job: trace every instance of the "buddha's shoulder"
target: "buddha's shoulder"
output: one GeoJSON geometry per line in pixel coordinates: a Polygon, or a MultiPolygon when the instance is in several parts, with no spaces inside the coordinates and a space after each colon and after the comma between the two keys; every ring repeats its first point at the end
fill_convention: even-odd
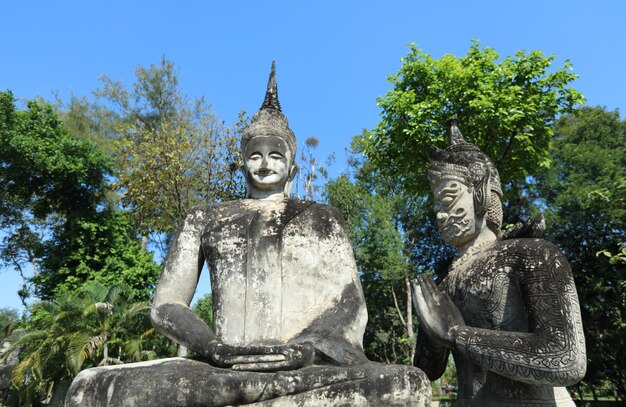
{"type": "Polygon", "coordinates": [[[288,219],[292,229],[303,230],[311,230],[319,237],[325,239],[334,236],[340,236],[343,240],[347,234],[347,227],[341,214],[335,207],[325,204],[309,201],[304,201],[296,199],[289,199],[286,206],[285,214],[288,219]]]}
{"type": "Polygon", "coordinates": [[[303,216],[310,217],[319,222],[340,221],[338,222],[343,223],[343,218],[340,212],[333,206],[313,201],[307,201],[294,198],[290,198],[287,200],[286,211],[303,216]]]}
{"type": "Polygon", "coordinates": [[[185,218],[185,222],[196,223],[204,223],[217,220],[218,219],[222,219],[245,211],[240,202],[242,201],[227,201],[225,202],[220,202],[203,204],[195,206],[188,210],[185,218]]]}

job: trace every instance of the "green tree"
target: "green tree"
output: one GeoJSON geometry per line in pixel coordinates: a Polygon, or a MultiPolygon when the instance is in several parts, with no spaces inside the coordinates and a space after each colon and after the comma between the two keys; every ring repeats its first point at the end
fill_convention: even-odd
{"type": "Polygon", "coordinates": [[[154,358],[158,355],[153,349],[155,343],[163,339],[155,338],[152,345],[149,340],[156,334],[149,321],[149,304],[145,302],[127,302],[121,287],[108,288],[98,282],[90,282],[75,291],[61,291],[54,300],[37,302],[31,308],[31,317],[25,326],[27,333],[11,345],[13,349],[20,349],[20,360],[12,373],[12,384],[17,391],[13,402],[22,406],[36,405],[46,399],[52,406],[62,401],[69,385],[78,372],[89,367],[130,362],[154,358]]]}
{"type": "Polygon", "coordinates": [[[209,327],[213,327],[213,308],[212,293],[206,293],[203,297],[198,300],[192,309],[209,327]]]}
{"type": "Polygon", "coordinates": [[[152,64],[149,68],[139,67],[135,70],[136,81],[129,91],[122,83],[114,81],[106,76],[102,78],[103,88],[95,92],[99,99],[116,116],[114,130],[116,143],[117,169],[117,187],[122,193],[122,202],[129,210],[144,235],[152,233],[172,233],[190,208],[200,203],[228,200],[243,196],[244,184],[237,168],[239,143],[238,128],[228,129],[213,113],[204,99],[189,100],[180,90],[176,70],[172,62],[164,58],[158,66],[152,64]]]}
{"type": "Polygon", "coordinates": [[[435,60],[412,44],[398,74],[388,76],[394,88],[378,101],[381,111],[381,121],[367,139],[365,152],[373,165],[388,176],[400,182],[406,191],[422,196],[427,195],[429,191],[425,175],[430,147],[445,147],[446,121],[456,117],[466,138],[477,145],[493,159],[504,183],[521,180],[550,164],[548,150],[555,118],[560,114],[568,112],[584,100],[580,93],[568,86],[576,77],[567,61],[562,68],[549,72],[554,56],[546,57],[539,51],[519,51],[515,56],[502,59],[494,49],[473,42],[466,56],[459,58],[449,54],[435,60]]]}
{"type": "Polygon", "coordinates": [[[39,292],[40,298],[51,299],[59,288],[76,289],[86,281],[95,280],[107,286],[124,285],[129,293],[130,299],[146,301],[151,298],[160,274],[160,266],[154,263],[152,252],[142,250],[138,235],[127,214],[112,208],[107,208],[87,218],[74,219],[66,224],[64,228],[54,231],[52,238],[44,242],[42,256],[40,263],[40,272],[32,280],[39,292]]]}
{"type": "Polygon", "coordinates": [[[0,246],[0,258],[5,265],[20,272],[24,280],[24,288],[19,292],[24,300],[33,292],[37,298],[51,299],[58,287],[76,288],[85,281],[96,279],[110,285],[125,284],[134,289],[135,298],[147,299],[158,275],[158,267],[153,263],[151,255],[140,250],[134,225],[107,200],[107,178],[111,176],[111,163],[109,157],[88,140],[75,137],[67,131],[53,106],[42,102],[28,102],[26,110],[17,110],[13,96],[10,92],[1,92],[0,97],[0,183],[1,190],[0,224],[3,234],[0,246]],[[34,274],[32,280],[26,271],[32,267],[34,274]]]}
{"type": "Polygon", "coordinates": [[[4,231],[0,248],[0,257],[4,265],[18,270],[24,279],[24,287],[19,294],[24,298],[30,294],[25,266],[31,265],[36,276],[42,271],[40,265],[44,250],[43,244],[54,231],[61,232],[73,219],[87,217],[97,212],[98,204],[102,202],[105,188],[105,176],[111,172],[108,158],[90,143],[73,137],[66,131],[51,105],[32,101],[27,103],[27,109],[17,111],[12,92],[0,92],[0,186],[1,190],[0,211],[0,228],[4,231]]]}
{"type": "Polygon", "coordinates": [[[358,136],[353,139],[350,169],[354,172],[352,181],[346,175],[328,183],[326,188],[330,204],[338,208],[343,214],[349,228],[356,261],[368,307],[369,318],[364,340],[365,351],[370,359],[390,363],[410,363],[413,357],[416,327],[412,306],[410,281],[417,273],[431,271],[440,259],[449,256],[449,250],[443,246],[441,240],[429,223],[414,228],[413,226],[424,219],[430,207],[425,199],[417,199],[403,192],[397,184],[373,169],[372,164],[361,156],[364,136],[358,136]]]}
{"type": "Polygon", "coordinates": [[[572,266],[580,298],[584,328],[587,340],[588,368],[585,380],[591,389],[602,385],[605,380],[610,380],[623,399],[626,399],[626,369],[620,357],[626,353],[626,325],[623,320],[626,313],[626,279],[626,264],[620,260],[626,236],[625,180],[626,176],[626,121],[621,121],[618,111],[610,112],[598,107],[584,107],[574,113],[560,118],[555,127],[555,134],[551,148],[552,166],[538,177],[538,192],[544,199],[549,238],[563,250],[572,266]]]}

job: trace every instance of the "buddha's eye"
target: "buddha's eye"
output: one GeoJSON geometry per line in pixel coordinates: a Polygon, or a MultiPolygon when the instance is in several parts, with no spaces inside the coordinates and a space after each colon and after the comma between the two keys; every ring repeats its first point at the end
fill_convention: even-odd
{"type": "Polygon", "coordinates": [[[285,157],[280,153],[278,152],[271,152],[269,156],[274,159],[280,159],[285,157]]]}
{"type": "Polygon", "coordinates": [[[247,157],[249,158],[247,159],[252,160],[257,160],[262,158],[262,155],[259,153],[253,153],[247,157]]]}

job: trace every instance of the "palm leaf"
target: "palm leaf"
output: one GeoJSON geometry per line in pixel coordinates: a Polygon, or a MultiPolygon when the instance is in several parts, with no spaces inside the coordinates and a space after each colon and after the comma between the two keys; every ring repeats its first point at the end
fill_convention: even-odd
{"type": "Polygon", "coordinates": [[[75,332],[70,339],[68,347],[66,354],[66,361],[71,370],[73,374],[78,374],[80,371],[84,362],[89,356],[85,348],[85,343],[90,339],[90,335],[86,333],[80,332],[75,332]]]}

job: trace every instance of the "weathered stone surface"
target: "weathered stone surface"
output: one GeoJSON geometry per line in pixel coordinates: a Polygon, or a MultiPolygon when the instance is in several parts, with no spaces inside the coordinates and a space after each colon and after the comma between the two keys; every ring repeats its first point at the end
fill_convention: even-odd
{"type": "Polygon", "coordinates": [[[19,353],[20,349],[14,349],[8,356],[7,353],[11,347],[12,344],[25,334],[25,332],[22,328],[14,331],[0,343],[0,400],[4,399],[8,393],[10,386],[11,375],[13,370],[19,361],[19,353]]]}
{"type": "Polygon", "coordinates": [[[541,220],[520,225],[498,239],[501,223],[501,193],[497,171],[487,156],[465,141],[454,124],[451,130],[453,145],[444,151],[436,151],[431,162],[430,178],[436,203],[437,220],[445,241],[459,249],[459,253],[438,288],[427,278],[421,277],[414,281],[415,294],[414,303],[421,323],[414,364],[424,370],[432,381],[442,375],[450,351],[454,354],[459,384],[457,406],[574,406],[565,387],[582,380],[586,367],[585,346],[578,299],[571,271],[565,258],[554,245],[541,239],[523,237],[540,235],[543,229],[541,220]]]}
{"type": "Polygon", "coordinates": [[[407,366],[380,365],[372,362],[353,367],[329,366],[311,366],[295,371],[283,371],[267,373],[249,372],[236,372],[230,369],[216,368],[203,361],[186,358],[173,358],[156,361],[96,368],[81,372],[75,380],[67,399],[66,406],[107,406],[112,407],[155,406],[215,406],[238,405],[272,406],[429,406],[430,383],[418,370],[407,366]],[[280,401],[275,399],[281,394],[280,401]]]}
{"type": "Polygon", "coordinates": [[[158,331],[198,354],[200,359],[177,358],[119,366],[90,369],[79,374],[68,391],[67,406],[217,406],[234,405],[283,406],[427,406],[430,402],[430,384],[424,373],[415,367],[382,365],[368,361],[363,352],[362,340],[367,318],[364,298],[345,225],[339,213],[330,206],[288,198],[289,185],[294,175],[295,139],[280,108],[273,69],[266,98],[242,139],[243,170],[248,184],[248,199],[196,207],[189,212],[170,247],[152,308],[152,322],[158,331]],[[204,262],[210,271],[213,297],[214,327],[210,328],[189,309],[204,262]]]}

